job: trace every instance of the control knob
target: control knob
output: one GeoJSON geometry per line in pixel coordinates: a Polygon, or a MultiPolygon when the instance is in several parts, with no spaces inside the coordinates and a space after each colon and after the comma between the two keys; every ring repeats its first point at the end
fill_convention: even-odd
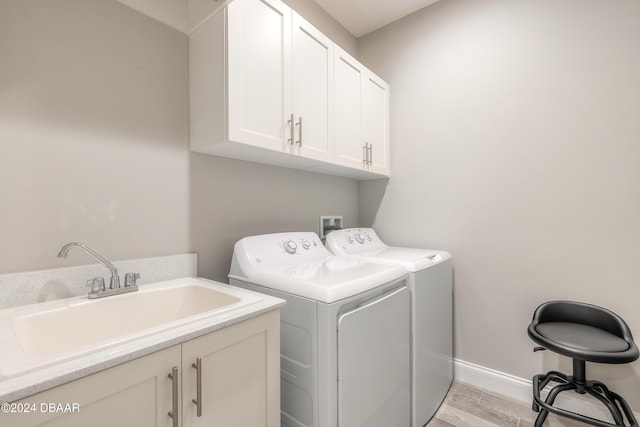
{"type": "Polygon", "coordinates": [[[285,242],[284,247],[285,251],[290,254],[294,254],[296,252],[297,248],[297,244],[292,240],[287,240],[289,241],[285,242]]]}
{"type": "Polygon", "coordinates": [[[363,233],[359,233],[357,234],[356,235],[356,239],[358,242],[359,243],[364,244],[365,240],[365,237],[363,233]]]}
{"type": "Polygon", "coordinates": [[[346,238],[349,243],[352,244],[354,243],[354,239],[352,235],[348,235],[346,238]]]}
{"type": "Polygon", "coordinates": [[[303,248],[306,250],[307,250],[310,248],[310,244],[309,241],[305,240],[303,240],[302,243],[303,248]]]}

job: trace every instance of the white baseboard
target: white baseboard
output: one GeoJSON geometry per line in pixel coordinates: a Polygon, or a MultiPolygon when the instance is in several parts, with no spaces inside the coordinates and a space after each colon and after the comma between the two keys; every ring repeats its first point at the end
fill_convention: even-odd
{"type": "MultiPolygon", "coordinates": [[[[528,405],[532,404],[532,380],[525,379],[458,359],[454,359],[454,379],[459,382],[468,384],[524,403],[528,405]]],[[[612,420],[608,410],[601,404],[582,395],[574,393],[563,393],[558,396],[557,405],[565,409],[604,420],[612,420]]],[[[640,419],[640,413],[634,411],[635,418],[640,419]]],[[[548,388],[543,391],[543,398],[548,392],[548,388]]]]}
{"type": "Polygon", "coordinates": [[[515,376],[458,359],[454,359],[454,380],[464,383],[498,394],[500,394],[525,403],[531,403],[532,397],[532,381],[523,379],[515,376]]]}

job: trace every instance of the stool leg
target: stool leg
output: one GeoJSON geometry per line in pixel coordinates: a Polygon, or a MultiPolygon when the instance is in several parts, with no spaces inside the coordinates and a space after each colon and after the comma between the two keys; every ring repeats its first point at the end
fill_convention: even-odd
{"type": "MultiPolygon", "coordinates": [[[[573,389],[576,387],[572,384],[561,384],[554,387],[549,394],[545,402],[547,405],[552,406],[556,398],[560,392],[567,390],[573,389]]],[[[540,412],[535,421],[534,427],[541,427],[548,415],[549,411],[543,408],[540,411],[540,412]]]]}
{"type": "Polygon", "coordinates": [[[532,410],[535,412],[539,412],[540,408],[536,401],[536,396],[539,396],[540,394],[541,387],[540,382],[540,378],[544,375],[537,375],[533,377],[532,383],[533,389],[532,410]]]}
{"type": "Polygon", "coordinates": [[[540,412],[540,407],[538,402],[541,398],[540,396],[543,389],[552,381],[557,382],[561,384],[566,384],[570,383],[568,376],[563,373],[556,371],[549,371],[548,373],[544,374],[535,375],[532,380],[533,388],[533,395],[532,410],[536,412],[540,412]]]}
{"type": "Polygon", "coordinates": [[[621,397],[621,396],[614,392],[610,391],[610,394],[613,396],[614,400],[622,409],[629,422],[629,427],[637,427],[638,423],[631,409],[625,399],[621,397]]]}
{"type": "Polygon", "coordinates": [[[603,384],[599,382],[594,382],[592,387],[586,389],[587,393],[597,399],[605,405],[608,409],[617,425],[623,426],[625,425],[623,419],[622,414],[618,408],[615,403],[615,398],[611,394],[607,387],[603,384]]]}

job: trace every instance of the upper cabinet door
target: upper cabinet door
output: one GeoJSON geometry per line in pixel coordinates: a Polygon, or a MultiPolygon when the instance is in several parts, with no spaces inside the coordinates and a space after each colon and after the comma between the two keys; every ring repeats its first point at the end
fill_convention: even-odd
{"type": "Polygon", "coordinates": [[[389,87],[387,83],[373,74],[369,72],[363,78],[362,124],[364,142],[370,146],[367,161],[369,170],[378,174],[389,175],[389,87]]]}
{"type": "Polygon", "coordinates": [[[291,109],[290,101],[291,81],[291,10],[279,0],[244,0],[231,2],[228,6],[227,31],[228,38],[227,49],[228,69],[228,136],[230,140],[273,150],[282,151],[289,136],[287,122],[291,109]]]}
{"type": "Polygon", "coordinates": [[[293,56],[293,91],[294,137],[293,146],[294,152],[308,158],[329,162],[333,143],[331,133],[333,90],[333,42],[305,20],[294,12],[292,16],[293,56]]]}
{"type": "Polygon", "coordinates": [[[361,108],[362,94],[363,66],[351,56],[336,46],[334,64],[335,68],[334,115],[334,144],[335,162],[344,166],[361,169],[365,166],[363,154],[365,150],[362,134],[361,124],[362,112],[361,108]]]}

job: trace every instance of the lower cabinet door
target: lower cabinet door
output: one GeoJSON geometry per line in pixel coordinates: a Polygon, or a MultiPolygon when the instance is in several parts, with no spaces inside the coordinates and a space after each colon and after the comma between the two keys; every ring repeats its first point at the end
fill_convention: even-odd
{"type": "Polygon", "coordinates": [[[183,343],[183,422],[185,427],[197,426],[218,427],[276,427],[280,426],[279,377],[279,312],[275,311],[190,341],[183,343]]]}
{"type": "Polygon", "coordinates": [[[13,413],[1,413],[0,418],[0,425],[16,427],[30,426],[65,427],[110,427],[114,426],[129,427],[152,427],[156,426],[169,427],[173,425],[168,413],[172,411],[172,379],[168,377],[174,366],[179,368],[181,359],[180,345],[178,345],[126,363],[12,403],[17,411],[13,413]]]}

